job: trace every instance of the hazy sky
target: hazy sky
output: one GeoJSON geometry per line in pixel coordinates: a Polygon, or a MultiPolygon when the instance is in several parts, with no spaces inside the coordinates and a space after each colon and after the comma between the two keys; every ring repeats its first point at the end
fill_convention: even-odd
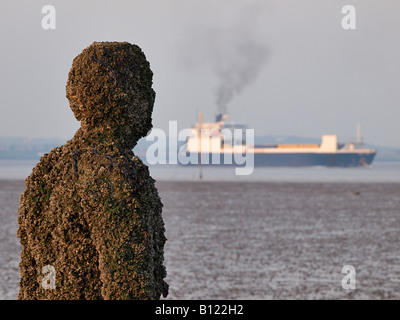
{"type": "Polygon", "coordinates": [[[62,1],[2,0],[0,6],[1,73],[0,82],[0,136],[59,137],[70,138],[79,126],[70,109],[65,94],[65,86],[72,59],[94,41],[126,41],[137,44],[144,50],[154,72],[154,88],[157,94],[153,120],[153,126],[167,130],[169,120],[177,120],[179,128],[190,127],[196,120],[196,113],[202,110],[206,121],[213,119],[219,105],[226,105],[231,120],[245,121],[257,134],[304,135],[317,138],[326,133],[338,133],[340,141],[355,139],[356,125],[360,122],[366,142],[400,148],[400,18],[400,1],[394,0],[295,0],[290,1],[234,0],[166,0],[62,1]],[[356,9],[356,30],[343,30],[341,7],[351,3],[356,9]],[[42,7],[51,3],[56,9],[56,30],[42,30],[42,7]]]}

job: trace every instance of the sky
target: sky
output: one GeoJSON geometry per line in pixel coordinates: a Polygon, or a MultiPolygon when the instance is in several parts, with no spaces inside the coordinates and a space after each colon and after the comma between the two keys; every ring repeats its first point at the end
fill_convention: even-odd
{"type": "Polygon", "coordinates": [[[217,111],[225,108],[231,121],[244,122],[259,135],[294,135],[318,138],[324,134],[336,133],[341,142],[355,140],[358,122],[367,143],[400,148],[400,58],[400,2],[393,0],[296,0],[150,0],[78,1],[2,0],[0,6],[0,89],[0,137],[49,137],[71,138],[79,126],[72,113],[65,95],[65,86],[73,58],[94,41],[126,41],[139,45],[144,51],[154,73],[153,87],[157,94],[153,115],[153,126],[168,131],[169,121],[177,121],[179,130],[195,124],[199,112],[203,112],[205,121],[212,121],[217,111]],[[342,29],[342,6],[352,4],[356,10],[356,30],[342,29]],[[42,7],[49,4],[56,8],[56,30],[42,29],[42,7]]]}

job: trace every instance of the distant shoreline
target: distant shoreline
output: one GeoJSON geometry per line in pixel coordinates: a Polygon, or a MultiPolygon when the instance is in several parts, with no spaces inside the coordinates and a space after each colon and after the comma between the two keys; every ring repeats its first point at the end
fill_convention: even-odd
{"type": "MultiPolygon", "coordinates": [[[[0,160],[19,161],[34,161],[38,162],[42,155],[51,151],[54,147],[62,145],[69,139],[53,138],[35,138],[31,139],[22,137],[0,137],[0,160]]],[[[283,143],[320,143],[320,138],[290,136],[268,135],[255,136],[255,144],[261,144],[266,143],[270,144],[283,143]]],[[[370,149],[375,149],[377,152],[374,162],[400,162],[400,148],[394,147],[390,147],[379,145],[370,144],[366,143],[364,147],[370,149]]],[[[145,159],[147,148],[154,142],[141,138],[138,143],[132,151],[141,158],[145,159]]],[[[169,155],[168,145],[164,152],[169,155]]],[[[167,141],[170,138],[166,137],[167,141]]]]}

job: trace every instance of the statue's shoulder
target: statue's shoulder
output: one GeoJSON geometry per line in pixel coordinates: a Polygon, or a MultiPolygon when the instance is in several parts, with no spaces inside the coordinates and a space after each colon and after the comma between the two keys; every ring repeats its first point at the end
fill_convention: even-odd
{"type": "Polygon", "coordinates": [[[67,145],[59,146],[54,148],[49,152],[42,155],[39,161],[32,170],[31,174],[26,178],[26,182],[42,180],[45,181],[53,173],[54,169],[61,166],[67,162],[63,159],[68,158],[70,152],[68,143],[67,145]]]}
{"type": "Polygon", "coordinates": [[[130,150],[122,150],[111,144],[93,144],[77,151],[76,155],[76,167],[79,179],[82,183],[89,184],[106,185],[104,184],[115,185],[123,186],[136,189],[150,185],[154,186],[154,181],[150,175],[148,166],[130,150]]]}
{"type": "Polygon", "coordinates": [[[151,211],[160,212],[162,205],[156,188],[154,179],[150,176],[149,169],[140,158],[134,155],[132,151],[125,150],[123,151],[109,147],[104,148],[102,145],[96,145],[85,149],[81,149],[77,161],[78,173],[77,182],[79,186],[79,196],[84,199],[83,203],[89,207],[95,207],[107,210],[111,208],[115,211],[126,211],[137,212],[136,209],[140,208],[144,210],[143,212],[151,211]]]}
{"type": "Polygon", "coordinates": [[[53,148],[50,152],[44,154],[36,165],[32,170],[31,174],[25,179],[25,189],[20,198],[20,212],[31,211],[40,212],[49,205],[51,196],[54,191],[55,187],[61,180],[62,175],[61,172],[68,172],[68,158],[70,158],[68,145],[69,144],[53,148]]]}

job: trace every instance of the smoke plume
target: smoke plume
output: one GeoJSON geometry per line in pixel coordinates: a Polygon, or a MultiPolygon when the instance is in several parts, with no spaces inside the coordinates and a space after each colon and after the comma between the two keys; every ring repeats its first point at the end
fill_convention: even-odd
{"type": "Polygon", "coordinates": [[[218,79],[218,86],[215,91],[217,108],[220,113],[225,113],[230,102],[247,87],[255,81],[267,59],[268,53],[266,46],[256,41],[250,37],[250,35],[242,38],[235,38],[233,43],[219,42],[226,44],[219,51],[213,66],[213,70],[218,79]]]}
{"type": "Polygon", "coordinates": [[[242,6],[240,11],[234,16],[221,13],[215,14],[218,18],[207,20],[201,20],[201,22],[190,22],[186,31],[184,45],[180,62],[184,64],[186,68],[191,69],[201,66],[210,69],[216,77],[217,81],[215,92],[215,101],[218,109],[218,113],[225,113],[233,99],[256,80],[266,62],[270,52],[260,34],[259,21],[264,8],[259,6],[252,5],[242,6]]]}

